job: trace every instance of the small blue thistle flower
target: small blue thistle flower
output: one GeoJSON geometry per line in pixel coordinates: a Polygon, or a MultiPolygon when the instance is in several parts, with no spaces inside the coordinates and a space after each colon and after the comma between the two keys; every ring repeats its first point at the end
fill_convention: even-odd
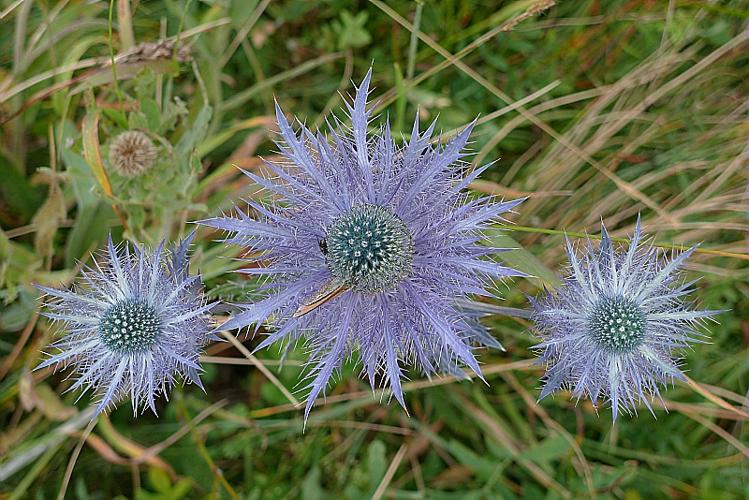
{"type": "Polygon", "coordinates": [[[156,414],[155,397],[161,394],[168,398],[168,389],[177,382],[178,376],[201,387],[198,359],[205,344],[214,338],[208,312],[214,304],[206,304],[199,276],[190,276],[188,270],[188,250],[194,233],[166,252],[163,241],[152,254],[138,247],[133,255],[127,246],[119,252],[109,237],[105,266],[96,263],[94,268],[85,268],[82,272],[83,282],[72,291],[36,286],[50,297],[44,315],[61,325],[65,335],[53,344],[59,351],[40,364],[37,368],[75,366],[75,381],[67,391],[83,388],[81,396],[90,390],[100,397],[96,413],[100,413],[129,395],[135,413],[148,407],[156,414]]]}
{"type": "Polygon", "coordinates": [[[523,274],[484,257],[504,250],[483,245],[483,230],[522,201],[497,202],[493,197],[469,198],[465,190],[489,165],[468,172],[464,149],[474,124],[469,125],[444,147],[432,145],[433,123],[422,135],[417,118],[409,141],[402,147],[395,145],[387,121],[375,135],[367,135],[373,113],[367,106],[371,68],[347,108],[352,124],[350,129],[337,120],[337,128],[329,125],[329,137],[314,133],[301,124],[299,133],[294,131],[277,105],[276,114],[283,142],[277,144],[286,161],[267,164],[276,178],[268,179],[244,173],[274,196],[270,206],[247,200],[256,216],[219,217],[201,223],[234,234],[227,241],[249,248],[244,274],[266,276],[265,298],[257,303],[240,305],[243,310],[222,326],[229,330],[267,322],[275,329],[256,349],[262,349],[277,341],[291,345],[303,337],[310,352],[309,392],[305,413],[306,420],[314,401],[346,358],[356,353],[373,388],[379,383],[390,387],[395,398],[405,407],[401,384],[403,365],[416,365],[424,375],[440,372],[463,375],[458,365],[466,365],[481,375],[473,350],[476,345],[502,347],[479,322],[479,316],[463,307],[472,295],[488,296],[494,279],[523,274]]]}
{"type": "Polygon", "coordinates": [[[555,292],[548,293],[539,301],[533,301],[533,319],[542,342],[535,346],[546,368],[540,400],[559,389],[569,389],[575,399],[588,396],[596,407],[599,399],[607,399],[611,404],[614,421],[621,410],[629,414],[637,412],[636,403],[641,402],[654,414],[648,397],[660,398],[659,384],[666,385],[684,377],[675,352],[693,342],[703,342],[705,337],[696,329],[719,311],[699,310],[685,297],[692,292],[695,281],[683,282],[678,271],[696,247],[676,255],[669,261],[652,244],[643,243],[639,217],[631,240],[628,249],[616,248],[602,223],[600,249],[594,249],[589,238],[583,256],[579,258],[569,240],[566,245],[572,273],[555,292]]]}

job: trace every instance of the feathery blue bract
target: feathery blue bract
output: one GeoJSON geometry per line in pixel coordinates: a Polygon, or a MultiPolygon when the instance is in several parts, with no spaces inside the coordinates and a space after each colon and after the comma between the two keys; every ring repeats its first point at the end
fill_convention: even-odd
{"type": "Polygon", "coordinates": [[[569,239],[566,246],[572,272],[559,289],[548,294],[539,301],[533,301],[533,319],[542,342],[535,346],[547,368],[540,399],[559,389],[568,389],[577,400],[587,395],[596,406],[600,399],[607,399],[611,404],[614,421],[620,411],[637,414],[637,403],[642,403],[653,413],[648,397],[660,398],[659,385],[666,385],[684,377],[678,366],[677,350],[706,338],[696,329],[718,311],[698,310],[686,298],[693,290],[694,281],[682,282],[679,270],[694,248],[673,256],[670,260],[651,244],[642,241],[639,217],[628,249],[615,246],[602,223],[600,248],[594,248],[589,238],[582,256],[578,257],[569,239]]]}
{"type": "Polygon", "coordinates": [[[477,344],[501,347],[480,323],[477,315],[460,309],[458,300],[477,295],[487,296],[494,279],[522,274],[484,257],[503,250],[482,245],[482,230],[523,201],[497,202],[492,197],[469,198],[464,190],[487,166],[469,172],[463,151],[474,124],[468,126],[443,147],[432,145],[433,122],[423,134],[416,121],[409,141],[402,147],[396,146],[386,122],[374,136],[366,133],[373,116],[367,106],[371,68],[347,108],[352,127],[337,122],[326,137],[303,126],[297,134],[277,106],[276,112],[282,140],[277,144],[285,161],[267,164],[275,178],[268,179],[244,172],[273,195],[271,207],[248,200],[256,218],[244,214],[207,220],[201,223],[233,233],[229,241],[249,248],[246,267],[239,272],[267,277],[264,300],[240,306],[244,309],[223,326],[230,330],[268,321],[275,330],[258,346],[258,350],[278,341],[291,345],[303,337],[310,352],[310,380],[305,419],[317,397],[347,356],[357,353],[371,385],[388,385],[399,402],[405,407],[401,384],[403,366],[415,364],[424,374],[446,372],[462,375],[461,364],[481,373],[472,348],[477,344]],[[305,315],[298,312],[321,292],[347,290],[305,315]]]}
{"type": "Polygon", "coordinates": [[[76,380],[68,390],[83,389],[81,396],[90,390],[100,398],[97,414],[129,396],[135,413],[148,407],[156,414],[155,397],[161,394],[168,397],[168,391],[180,377],[201,387],[198,359],[205,344],[214,337],[208,313],[213,304],[206,304],[199,276],[190,276],[188,269],[188,248],[194,233],[177,245],[165,250],[163,241],[153,253],[137,247],[132,254],[127,245],[118,251],[110,237],[104,261],[82,271],[82,281],[73,291],[37,286],[49,296],[45,315],[60,324],[65,335],[52,346],[60,350],[37,367],[74,365],[76,380]]]}

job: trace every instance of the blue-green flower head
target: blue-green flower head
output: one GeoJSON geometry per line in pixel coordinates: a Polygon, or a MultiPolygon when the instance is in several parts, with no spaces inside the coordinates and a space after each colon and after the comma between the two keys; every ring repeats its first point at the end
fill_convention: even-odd
{"type": "Polygon", "coordinates": [[[144,300],[132,299],[118,301],[109,307],[102,316],[99,322],[98,331],[101,342],[112,351],[124,353],[136,353],[148,351],[158,339],[162,330],[161,319],[155,307],[144,300]]]}
{"type": "Polygon", "coordinates": [[[379,292],[391,289],[410,274],[413,261],[413,239],[406,224],[388,208],[380,206],[364,204],[358,206],[334,219],[327,231],[325,242],[326,248],[326,261],[331,273],[338,281],[347,285],[354,290],[365,292],[379,292]]]}
{"type": "Polygon", "coordinates": [[[641,307],[631,300],[621,296],[604,296],[599,299],[593,307],[589,319],[589,327],[592,337],[601,347],[615,353],[620,352],[628,352],[634,349],[644,341],[646,328],[646,318],[641,307]]]}
{"type": "Polygon", "coordinates": [[[84,270],[78,288],[67,290],[38,286],[48,297],[45,315],[60,325],[63,336],[51,346],[57,351],[36,368],[74,366],[76,380],[68,390],[83,389],[81,396],[90,390],[99,396],[98,413],[127,397],[131,399],[134,413],[147,407],[156,413],[155,398],[163,394],[180,378],[201,386],[198,359],[205,344],[214,337],[208,313],[213,304],[206,304],[199,276],[190,276],[188,270],[188,247],[192,239],[191,235],[178,245],[166,250],[163,243],[152,253],[138,247],[133,254],[128,247],[117,250],[110,237],[104,261],[84,270]]]}
{"type": "Polygon", "coordinates": [[[477,296],[493,296],[494,281],[523,274],[491,258],[504,249],[487,246],[483,232],[524,200],[501,201],[493,197],[468,196],[466,189],[489,165],[474,168],[465,160],[468,141],[475,122],[468,125],[448,142],[434,138],[435,122],[423,130],[416,118],[409,139],[401,143],[392,136],[387,120],[378,123],[368,102],[372,73],[370,69],[345,107],[351,123],[342,123],[333,117],[326,132],[310,130],[302,124],[296,130],[278,106],[276,112],[280,134],[277,144],[281,159],[266,165],[272,175],[266,178],[245,172],[256,183],[273,195],[268,204],[248,200],[253,216],[238,208],[236,217],[218,217],[201,223],[231,233],[228,241],[253,249],[242,273],[265,276],[263,300],[247,304],[224,325],[224,329],[255,327],[268,322],[272,333],[258,345],[258,350],[277,342],[291,346],[303,341],[310,353],[308,375],[310,379],[305,417],[346,358],[360,361],[371,385],[388,385],[398,402],[405,407],[401,381],[404,367],[413,367],[427,375],[446,372],[464,377],[463,366],[481,374],[475,351],[476,346],[501,346],[473,314],[466,313],[464,305],[477,296]]]}
{"type": "Polygon", "coordinates": [[[683,283],[679,276],[679,270],[694,248],[668,259],[651,244],[643,242],[639,218],[628,248],[617,248],[603,225],[600,248],[595,249],[589,238],[583,256],[578,256],[568,239],[567,248],[571,271],[562,286],[533,303],[536,330],[542,342],[535,347],[547,369],[541,399],[560,389],[569,389],[576,400],[587,395],[596,407],[600,399],[609,400],[615,420],[620,412],[636,413],[638,403],[642,403],[652,412],[649,399],[660,397],[659,385],[666,385],[684,376],[679,368],[678,350],[705,338],[698,328],[717,311],[698,310],[686,298],[692,291],[693,282],[683,283]]]}

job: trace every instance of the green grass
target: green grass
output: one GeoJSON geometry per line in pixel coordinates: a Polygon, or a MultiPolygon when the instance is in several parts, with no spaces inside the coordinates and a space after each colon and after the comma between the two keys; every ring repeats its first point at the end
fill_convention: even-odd
{"type": "MultiPolygon", "coordinates": [[[[69,498],[232,498],[361,498],[379,495],[401,498],[591,497],[612,498],[746,498],[749,436],[744,409],[749,377],[749,285],[747,281],[747,56],[744,27],[749,17],[748,2],[565,1],[554,7],[545,1],[280,1],[22,2],[2,0],[0,10],[0,498],[56,498],[64,487],[69,498]],[[302,413],[229,341],[209,347],[205,365],[207,395],[189,385],[160,404],[160,415],[134,418],[127,404],[88,427],[88,399],[62,393],[70,383],[63,374],[32,370],[55,332],[39,316],[33,283],[69,283],[111,231],[116,238],[148,243],[185,234],[188,222],[230,209],[232,203],[257,191],[233,165],[259,170],[261,157],[273,156],[273,97],[309,124],[321,125],[325,113],[340,113],[341,98],[373,63],[379,112],[390,116],[395,134],[408,133],[414,112],[449,133],[479,115],[473,145],[476,164],[500,159],[473,189],[510,197],[529,195],[509,231],[495,237],[523,245],[508,258],[539,278],[508,282],[501,306],[526,308],[525,297],[554,282],[564,260],[563,230],[574,238],[597,231],[602,217],[616,238],[631,233],[638,212],[647,230],[667,249],[702,242],[689,267],[690,275],[701,276],[696,297],[707,308],[728,310],[711,329],[712,341],[687,353],[684,367],[699,386],[678,385],[664,393],[668,409],[611,424],[610,411],[568,401],[565,393],[537,404],[540,371],[533,363],[528,321],[496,315],[488,321],[508,351],[480,353],[489,384],[413,378],[405,387],[410,415],[374,396],[353,366],[346,366],[302,434],[302,413]],[[106,153],[111,137],[130,127],[146,129],[166,151],[152,173],[130,182],[107,170],[106,153]],[[191,59],[134,57],[132,46],[167,38],[166,55],[188,45],[191,59]]],[[[192,264],[203,272],[210,295],[232,301],[253,294],[255,285],[232,274],[236,251],[215,243],[216,234],[201,230],[192,264]]],[[[280,369],[276,349],[259,354],[262,361],[287,389],[297,388],[302,348],[280,369]]],[[[249,348],[259,340],[239,338],[249,348]]]]}

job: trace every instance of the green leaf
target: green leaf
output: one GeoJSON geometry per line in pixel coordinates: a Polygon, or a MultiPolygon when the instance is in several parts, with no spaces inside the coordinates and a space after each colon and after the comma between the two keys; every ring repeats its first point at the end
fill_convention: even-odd
{"type": "Polygon", "coordinates": [[[112,190],[110,182],[102,160],[98,133],[99,113],[95,110],[91,108],[83,118],[82,125],[83,155],[85,159],[103,192],[108,196],[112,196],[112,190]]]}
{"type": "MultiPolygon", "coordinates": [[[[62,159],[66,169],[66,175],[75,197],[79,208],[87,206],[95,206],[100,199],[95,190],[97,184],[88,164],[82,156],[68,148],[64,148],[61,153],[62,159]]],[[[64,137],[71,137],[67,135],[64,137]]]]}
{"type": "Polygon", "coordinates": [[[371,490],[370,494],[374,492],[384,476],[387,468],[386,453],[386,448],[384,443],[379,440],[374,440],[369,446],[367,452],[367,466],[371,490]]]}
{"type": "Polygon", "coordinates": [[[241,28],[244,23],[249,19],[257,5],[258,0],[246,0],[241,2],[229,2],[229,15],[232,20],[232,25],[236,28],[241,28]]]}
{"type": "Polygon", "coordinates": [[[65,261],[66,267],[73,267],[76,261],[84,259],[87,253],[92,251],[101,246],[110,230],[108,222],[116,216],[109,204],[102,202],[95,206],[86,205],[79,207],[74,225],[68,237],[65,249],[65,261]]]}
{"type": "Polygon", "coordinates": [[[28,322],[35,308],[37,295],[26,288],[23,288],[18,295],[18,299],[13,302],[6,307],[0,306],[0,331],[7,332],[16,332],[21,330],[28,322]]]}
{"type": "Polygon", "coordinates": [[[150,467],[148,470],[148,480],[151,485],[157,492],[162,493],[169,493],[171,489],[171,482],[167,472],[162,469],[155,467],[150,467]]]}
{"type": "Polygon", "coordinates": [[[0,198],[5,206],[11,210],[3,209],[12,214],[17,214],[24,219],[30,218],[38,207],[44,200],[44,189],[39,186],[32,186],[28,181],[10,162],[6,161],[4,157],[0,155],[0,198]]]}
{"type": "Polygon", "coordinates": [[[204,105],[199,112],[192,124],[188,126],[186,131],[177,144],[176,149],[180,161],[186,162],[192,151],[196,148],[199,143],[203,141],[207,133],[210,120],[212,113],[212,108],[208,105],[204,105]]]}
{"type": "Polygon", "coordinates": [[[321,500],[326,498],[326,493],[320,484],[320,479],[321,473],[319,467],[314,466],[306,475],[302,483],[302,493],[301,498],[308,500],[321,500]]]}
{"type": "Polygon", "coordinates": [[[353,16],[349,11],[345,10],[340,14],[340,23],[335,23],[334,28],[338,35],[338,43],[339,49],[343,50],[349,48],[359,48],[371,43],[371,36],[365,27],[368,17],[368,12],[363,11],[353,16]]]}
{"type": "Polygon", "coordinates": [[[161,112],[158,105],[154,99],[147,98],[140,101],[140,111],[145,115],[149,130],[156,132],[160,131],[161,121],[161,112]]]}
{"type": "Polygon", "coordinates": [[[531,280],[536,281],[540,284],[551,287],[558,287],[561,283],[559,277],[536,257],[519,243],[511,237],[503,230],[488,230],[486,233],[486,239],[492,246],[502,248],[513,249],[496,254],[498,258],[507,265],[525,273],[531,276],[531,280]]]}
{"type": "Polygon", "coordinates": [[[71,406],[66,406],[55,391],[46,384],[41,383],[34,386],[33,390],[35,394],[35,407],[41,411],[48,419],[55,421],[65,421],[77,414],[78,412],[76,408],[71,406]]]}
{"type": "Polygon", "coordinates": [[[178,500],[186,496],[191,490],[192,486],[192,482],[187,478],[182,478],[175,484],[171,491],[170,498],[176,500],[178,500]]]}
{"type": "Polygon", "coordinates": [[[490,479],[493,475],[501,462],[488,459],[480,455],[460,442],[454,439],[449,441],[449,445],[448,449],[453,456],[457,459],[459,463],[470,468],[472,472],[485,481],[490,479]]]}
{"type": "Polygon", "coordinates": [[[9,304],[14,301],[18,295],[18,288],[29,283],[37,270],[41,267],[42,261],[41,257],[24,246],[9,240],[3,231],[0,229],[0,288],[0,297],[5,304],[9,304]]]}
{"type": "Polygon", "coordinates": [[[562,434],[554,434],[535,445],[523,451],[520,455],[528,460],[536,462],[545,462],[562,457],[569,452],[571,445],[567,439],[562,434]]]}

